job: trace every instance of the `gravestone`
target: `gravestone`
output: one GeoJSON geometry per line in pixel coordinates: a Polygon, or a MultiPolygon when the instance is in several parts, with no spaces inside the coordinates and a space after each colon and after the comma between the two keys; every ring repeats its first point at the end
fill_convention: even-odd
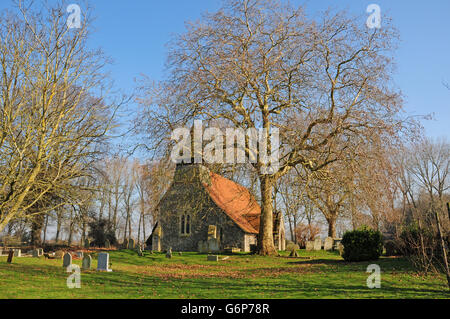
{"type": "Polygon", "coordinates": [[[105,248],[110,249],[111,247],[110,241],[107,239],[106,238],[105,244],[105,248]]]}
{"type": "Polygon", "coordinates": [[[172,250],[170,246],[166,254],[166,258],[170,258],[168,259],[172,258],[172,250]]]}
{"type": "Polygon", "coordinates": [[[69,266],[72,264],[72,257],[70,253],[65,253],[63,259],[63,267],[67,268],[69,266]]]}
{"type": "Polygon", "coordinates": [[[135,249],[135,243],[134,239],[130,239],[128,245],[128,249],[135,249]]]}
{"type": "Polygon", "coordinates": [[[83,258],[84,257],[84,253],[80,251],[78,252],[76,252],[77,257],[79,258],[83,258]]]}
{"type": "Polygon", "coordinates": [[[339,246],[341,242],[342,238],[334,238],[333,241],[333,249],[335,250],[339,250],[339,246]]]}
{"type": "Polygon", "coordinates": [[[13,250],[14,252],[14,257],[21,257],[21,249],[15,249],[13,250]]]}
{"type": "Polygon", "coordinates": [[[62,259],[64,255],[64,252],[60,250],[59,250],[54,253],[55,259],[62,259]]]}
{"type": "Polygon", "coordinates": [[[11,249],[8,253],[7,263],[12,263],[13,257],[14,255],[14,251],[12,250],[11,249]]]}
{"type": "Polygon", "coordinates": [[[309,251],[310,251],[314,250],[314,242],[312,241],[307,241],[306,244],[306,250],[309,251]]]}
{"type": "Polygon", "coordinates": [[[207,261],[215,261],[217,262],[219,260],[218,257],[219,259],[218,255],[208,255],[207,257],[207,261]]]}
{"type": "Polygon", "coordinates": [[[98,260],[97,271],[111,272],[113,270],[109,269],[109,254],[107,253],[99,253],[98,256],[98,260]]]}
{"type": "Polygon", "coordinates": [[[33,249],[32,252],[32,257],[39,257],[39,253],[38,249],[33,249]]]}
{"type": "Polygon", "coordinates": [[[316,251],[321,250],[322,246],[322,242],[320,238],[316,238],[314,241],[314,245],[313,249],[316,251]]]}
{"type": "Polygon", "coordinates": [[[90,240],[88,239],[86,239],[84,245],[84,246],[86,249],[90,248],[90,240]]]}
{"type": "Polygon", "coordinates": [[[327,237],[324,242],[324,250],[328,251],[333,249],[333,238],[329,237],[327,237]]]}
{"type": "Polygon", "coordinates": [[[82,268],[86,270],[90,270],[91,269],[92,259],[90,255],[89,254],[85,256],[84,255],[82,262],[82,268]]]}
{"type": "Polygon", "coordinates": [[[38,256],[43,256],[44,252],[42,248],[38,248],[37,251],[38,249],[38,256]]]}
{"type": "Polygon", "coordinates": [[[129,240],[127,239],[126,238],[122,244],[122,248],[124,249],[128,249],[129,244],[129,240]]]}
{"type": "Polygon", "coordinates": [[[136,249],[138,256],[141,256],[142,258],[143,254],[143,253],[140,245],[138,245],[136,249]]]}
{"type": "Polygon", "coordinates": [[[290,257],[299,257],[297,249],[298,251],[299,247],[299,246],[295,244],[291,246],[291,252],[289,256],[290,257]]]}

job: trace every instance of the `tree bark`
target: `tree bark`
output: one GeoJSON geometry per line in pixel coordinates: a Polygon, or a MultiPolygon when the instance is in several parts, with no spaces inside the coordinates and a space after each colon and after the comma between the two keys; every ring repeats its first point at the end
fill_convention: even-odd
{"type": "Polygon", "coordinates": [[[260,177],[261,185],[261,208],[260,227],[258,239],[258,253],[261,255],[278,255],[274,245],[273,234],[273,222],[272,193],[272,181],[268,175],[263,175],[260,177]]]}
{"type": "Polygon", "coordinates": [[[442,231],[441,222],[440,224],[439,214],[437,209],[434,209],[435,216],[438,228],[439,239],[440,241],[442,251],[444,262],[444,266],[445,268],[448,285],[449,290],[450,288],[450,272],[447,257],[447,253],[443,236],[442,231]]]}
{"type": "Polygon", "coordinates": [[[41,243],[41,236],[42,230],[44,226],[44,215],[40,214],[34,217],[32,222],[31,233],[31,245],[35,246],[39,246],[41,243]]]}
{"type": "Polygon", "coordinates": [[[336,238],[336,216],[332,216],[328,218],[327,217],[328,227],[328,236],[332,238],[336,238]]]}

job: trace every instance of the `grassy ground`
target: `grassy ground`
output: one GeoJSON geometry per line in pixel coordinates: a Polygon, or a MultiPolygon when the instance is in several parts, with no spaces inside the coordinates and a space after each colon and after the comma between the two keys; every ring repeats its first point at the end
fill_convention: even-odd
{"type": "MultiPolygon", "coordinates": [[[[81,271],[81,289],[69,289],[66,285],[68,274],[62,266],[62,260],[47,260],[43,258],[14,258],[12,265],[6,263],[6,257],[0,257],[0,298],[176,298],[212,298],[216,299],[227,298],[286,298],[290,299],[297,298],[450,298],[444,276],[433,275],[424,277],[415,274],[408,262],[401,258],[382,258],[375,262],[345,263],[337,253],[322,251],[312,252],[301,250],[299,258],[278,257],[264,257],[242,254],[232,255],[226,260],[216,262],[206,261],[206,255],[193,253],[174,254],[173,259],[166,259],[164,254],[145,252],[144,258],[137,256],[136,252],[130,250],[110,251],[111,272],[81,271]],[[381,268],[381,289],[370,289],[365,285],[369,274],[365,271],[370,263],[377,263],[381,268]]],[[[93,269],[97,266],[96,256],[93,257],[93,269]]],[[[81,260],[74,260],[75,264],[81,265],[81,260]]]]}

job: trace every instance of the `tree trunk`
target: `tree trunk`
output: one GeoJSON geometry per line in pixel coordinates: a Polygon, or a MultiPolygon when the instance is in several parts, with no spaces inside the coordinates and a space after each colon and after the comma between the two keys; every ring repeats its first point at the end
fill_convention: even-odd
{"type": "Polygon", "coordinates": [[[328,226],[328,236],[332,238],[336,238],[336,217],[334,213],[333,213],[331,217],[327,218],[328,226]]]}
{"type": "Polygon", "coordinates": [[[41,236],[42,230],[44,226],[44,215],[42,214],[37,214],[39,215],[34,216],[32,223],[31,232],[31,245],[36,246],[42,245],[41,244],[41,236]]]}
{"type": "Polygon", "coordinates": [[[267,175],[263,175],[260,177],[261,185],[261,210],[260,227],[258,239],[258,253],[261,255],[278,255],[274,245],[273,234],[273,222],[272,199],[272,183],[270,177],[267,175]]]}
{"type": "Polygon", "coordinates": [[[439,238],[443,256],[444,262],[444,266],[445,268],[448,285],[449,290],[450,288],[450,272],[447,257],[447,253],[443,236],[442,231],[441,222],[440,224],[439,214],[437,209],[434,209],[438,230],[439,238]]]}
{"type": "Polygon", "coordinates": [[[42,243],[45,244],[46,240],[46,236],[47,232],[48,224],[49,215],[47,215],[46,214],[45,219],[44,231],[43,236],[44,234],[42,243]]]}
{"type": "Polygon", "coordinates": [[[138,225],[138,232],[137,239],[137,243],[140,244],[140,238],[141,230],[142,214],[140,214],[138,225]]]}

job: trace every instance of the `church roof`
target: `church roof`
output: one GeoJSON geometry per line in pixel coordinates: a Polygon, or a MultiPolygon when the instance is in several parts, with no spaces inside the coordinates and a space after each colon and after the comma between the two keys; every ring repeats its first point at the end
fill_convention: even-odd
{"type": "Polygon", "coordinates": [[[242,230],[248,233],[259,234],[259,228],[261,209],[257,202],[247,188],[210,171],[211,184],[203,183],[203,185],[210,196],[217,206],[223,210],[242,230]]]}

